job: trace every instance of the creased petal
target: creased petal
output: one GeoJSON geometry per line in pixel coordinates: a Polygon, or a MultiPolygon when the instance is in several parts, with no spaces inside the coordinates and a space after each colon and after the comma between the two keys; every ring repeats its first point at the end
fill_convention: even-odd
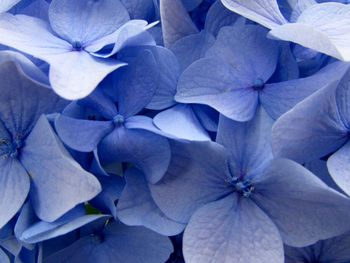
{"type": "Polygon", "coordinates": [[[184,233],[183,250],[186,262],[193,263],[201,262],[205,263],[214,262],[220,262],[225,263],[245,261],[242,262],[257,262],[265,263],[276,262],[283,263],[283,244],[277,228],[268,216],[257,206],[250,200],[244,198],[240,199],[235,195],[230,195],[225,198],[205,205],[194,213],[184,233]]]}
{"type": "Polygon", "coordinates": [[[24,147],[21,152],[21,161],[31,177],[32,181],[31,198],[37,216],[44,221],[52,222],[74,207],[78,204],[89,200],[96,196],[101,190],[101,186],[95,177],[82,169],[78,163],[74,161],[57,137],[54,133],[46,118],[42,116],[27,139],[24,147]]]}
{"type": "Polygon", "coordinates": [[[330,188],[319,179],[306,169],[300,165],[290,160],[284,159],[276,159],[266,171],[255,183],[255,191],[252,197],[259,207],[269,215],[277,226],[280,231],[283,241],[288,245],[300,247],[312,244],[319,240],[329,238],[344,233],[350,229],[350,216],[349,212],[350,204],[350,199],[330,188]]]}

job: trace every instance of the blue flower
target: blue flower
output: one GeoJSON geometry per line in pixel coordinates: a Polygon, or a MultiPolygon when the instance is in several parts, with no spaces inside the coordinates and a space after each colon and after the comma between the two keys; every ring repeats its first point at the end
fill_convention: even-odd
{"type": "Polygon", "coordinates": [[[116,69],[126,64],[114,59],[108,58],[119,51],[123,47],[132,43],[143,44],[152,44],[153,40],[150,36],[142,34],[147,28],[147,22],[142,20],[130,20],[128,13],[122,4],[117,0],[86,1],[82,0],[73,1],[67,0],[55,0],[50,4],[49,13],[49,24],[42,20],[24,15],[17,15],[5,14],[1,16],[0,23],[1,44],[9,46],[43,60],[50,64],[50,81],[53,88],[60,96],[72,100],[87,97],[107,75],[116,69]]]}
{"type": "Polygon", "coordinates": [[[0,190],[1,194],[0,207],[2,214],[0,218],[0,228],[4,226],[17,212],[22,206],[28,195],[39,218],[48,221],[53,221],[78,204],[91,199],[100,191],[100,186],[95,177],[85,171],[72,159],[56,136],[46,117],[42,115],[62,110],[66,103],[57,96],[48,87],[37,82],[25,74],[23,72],[19,65],[11,61],[0,63],[0,73],[2,81],[0,85],[0,167],[0,190]]]}
{"type": "Polygon", "coordinates": [[[211,142],[186,144],[174,142],[172,146],[173,152],[168,172],[156,185],[149,185],[154,201],[168,217],[179,222],[188,223],[184,233],[183,251],[186,262],[224,262],[228,259],[232,261],[254,262],[257,258],[265,262],[283,262],[283,243],[294,246],[307,246],[320,239],[324,239],[343,233],[349,229],[349,199],[331,189],[310,172],[298,164],[286,159],[273,159],[270,144],[272,120],[261,108],[254,119],[246,123],[235,122],[222,116],[220,120],[217,141],[220,145],[211,142]]]}
{"type": "Polygon", "coordinates": [[[61,139],[72,149],[83,152],[90,152],[97,149],[100,162],[104,166],[114,163],[125,162],[133,163],[144,172],[148,180],[155,182],[159,180],[165,172],[168,166],[170,158],[170,148],[167,140],[153,124],[151,118],[139,114],[151,101],[153,96],[156,91],[158,78],[156,64],[151,51],[144,50],[134,58],[130,59],[129,65],[119,72],[116,77],[111,77],[111,82],[105,82],[107,89],[100,88],[85,100],[79,101],[68,106],[65,113],[56,120],[56,129],[61,139]]]}

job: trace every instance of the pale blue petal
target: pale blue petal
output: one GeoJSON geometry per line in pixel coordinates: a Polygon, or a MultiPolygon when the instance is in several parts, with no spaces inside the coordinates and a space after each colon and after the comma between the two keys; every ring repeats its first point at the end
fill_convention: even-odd
{"type": "Polygon", "coordinates": [[[349,195],[350,195],[350,142],[348,142],[344,145],[338,150],[333,154],[330,157],[327,161],[327,166],[330,174],[337,185],[349,195]]]}
{"type": "Polygon", "coordinates": [[[5,12],[9,10],[19,2],[22,0],[2,0],[0,4],[0,13],[1,13],[5,12]]]}
{"type": "Polygon", "coordinates": [[[26,143],[21,152],[21,161],[30,175],[32,180],[31,197],[35,212],[40,219],[51,222],[55,220],[80,203],[90,200],[94,197],[101,191],[101,187],[97,179],[92,175],[82,169],[78,163],[73,160],[56,135],[45,117],[41,117],[31,133],[26,140],[26,143]]]}
{"type": "Polygon", "coordinates": [[[153,199],[165,215],[178,222],[187,223],[195,210],[207,203],[218,199],[230,193],[230,189],[226,187],[225,181],[229,176],[226,154],[224,148],[217,144],[212,142],[195,142],[187,143],[172,141],[172,158],[167,172],[164,176],[161,181],[154,185],[150,184],[149,185],[153,199]]]}
{"type": "Polygon", "coordinates": [[[66,99],[71,100],[81,99],[89,95],[108,74],[121,67],[125,66],[127,64],[113,59],[104,59],[96,58],[84,51],[72,51],[70,52],[64,53],[51,58],[48,61],[50,65],[50,71],[49,76],[52,87],[57,94],[66,99]]]}
{"type": "Polygon", "coordinates": [[[160,0],[160,11],[162,24],[163,36],[164,43],[165,47],[169,47],[173,45],[176,41],[186,36],[197,33],[198,30],[192,21],[181,1],[165,0],[160,0]]]}
{"type": "Polygon", "coordinates": [[[273,124],[273,121],[262,108],[259,109],[255,117],[251,121],[242,123],[233,121],[223,116],[220,117],[217,137],[216,141],[225,147],[229,155],[229,159],[230,169],[234,176],[248,178],[260,174],[273,159],[271,145],[271,128],[273,124]]]}
{"type": "Polygon", "coordinates": [[[109,133],[113,131],[114,127],[113,123],[109,121],[82,120],[72,118],[61,115],[55,120],[55,128],[57,133],[60,138],[66,145],[75,150],[82,152],[92,152],[97,146],[102,139],[109,133]]]}
{"type": "Polygon", "coordinates": [[[152,18],[154,12],[155,7],[153,1],[154,0],[121,0],[121,1],[127,10],[130,15],[131,19],[143,19],[147,20],[148,18],[152,18]]]}
{"type": "Polygon", "coordinates": [[[0,34],[1,36],[0,43],[11,47],[34,56],[47,62],[51,58],[53,58],[59,54],[69,52],[72,48],[70,44],[54,35],[48,23],[36,18],[24,15],[15,15],[8,14],[2,14],[0,18],[0,34]]]}
{"type": "Polygon", "coordinates": [[[134,168],[130,168],[125,172],[126,185],[118,201],[117,210],[117,217],[124,223],[131,226],[143,226],[163,235],[169,236],[176,235],[182,232],[185,226],[185,225],[174,221],[165,216],[155,203],[151,196],[150,190],[142,172],[134,168]]]}
{"type": "Polygon", "coordinates": [[[321,239],[329,238],[344,233],[350,229],[350,216],[349,212],[350,204],[350,200],[345,196],[328,187],[318,178],[302,166],[290,160],[284,159],[276,159],[261,177],[254,182],[255,186],[255,191],[252,196],[253,200],[257,203],[259,207],[269,215],[277,226],[280,231],[283,241],[288,245],[300,247],[310,245],[321,239]]]}
{"type": "Polygon", "coordinates": [[[18,160],[10,157],[9,159],[0,158],[0,198],[0,208],[1,212],[0,223],[0,229],[9,222],[12,217],[18,212],[25,201],[28,194],[30,186],[30,182],[29,177],[26,171],[18,160]]]}
{"type": "Polygon", "coordinates": [[[278,119],[273,128],[273,132],[272,143],[274,155],[278,157],[285,157],[296,161],[302,163],[314,160],[322,157],[336,150],[340,147],[348,140],[347,129],[342,122],[339,116],[335,97],[337,82],[332,84],[318,91],[298,104],[291,110],[278,119]]]}
{"type": "Polygon", "coordinates": [[[129,15],[125,7],[121,4],[119,0],[101,0],[97,1],[75,0],[53,0],[49,9],[49,18],[52,29],[62,38],[72,43],[79,42],[83,48],[95,40],[99,39],[116,31],[120,26],[129,21],[129,15]]]}
{"type": "Polygon", "coordinates": [[[193,34],[180,39],[174,43],[171,48],[180,63],[181,71],[185,70],[187,67],[197,60],[204,57],[207,50],[214,44],[215,40],[214,36],[209,33],[203,31],[197,34],[193,34]]]}
{"type": "Polygon", "coordinates": [[[230,65],[225,63],[220,60],[212,58],[206,58],[197,61],[187,68],[181,76],[178,85],[178,90],[175,98],[177,102],[186,103],[195,103],[208,105],[227,117],[239,121],[246,121],[251,119],[254,115],[258,101],[258,93],[248,87],[253,86],[250,75],[243,75],[239,72],[235,71],[230,65]]]}
{"type": "Polygon", "coordinates": [[[142,129],[128,129],[124,127],[118,127],[111,133],[104,138],[99,145],[98,150],[99,157],[102,164],[103,165],[122,162],[129,162],[135,165],[145,173],[147,180],[153,183],[159,181],[167,170],[170,160],[170,148],[167,139],[161,136],[142,129]]]}
{"type": "Polygon", "coordinates": [[[161,130],[174,136],[181,139],[199,141],[209,141],[211,140],[208,134],[203,127],[192,108],[192,106],[183,104],[179,104],[171,108],[163,111],[159,113],[154,117],[153,121],[156,126],[161,130]]]}
{"type": "Polygon", "coordinates": [[[269,36],[282,40],[294,42],[303,46],[345,61],[350,61],[350,51],[349,47],[350,41],[350,6],[338,3],[323,3],[319,4],[313,5],[305,10],[299,17],[295,23],[287,24],[275,28],[269,32],[269,36]]]}
{"type": "Polygon", "coordinates": [[[183,250],[185,260],[189,263],[195,263],[199,262],[203,263],[216,262],[228,263],[233,262],[255,262],[268,263],[272,262],[277,263],[283,263],[283,244],[277,228],[268,216],[257,206],[251,201],[244,198],[238,199],[236,195],[230,195],[222,199],[205,205],[197,210],[192,217],[184,233],[183,250]]]}
{"type": "Polygon", "coordinates": [[[283,24],[287,23],[287,22],[281,13],[278,5],[276,0],[256,0],[252,1],[242,0],[220,0],[228,9],[245,17],[266,27],[271,29],[283,24]]]}

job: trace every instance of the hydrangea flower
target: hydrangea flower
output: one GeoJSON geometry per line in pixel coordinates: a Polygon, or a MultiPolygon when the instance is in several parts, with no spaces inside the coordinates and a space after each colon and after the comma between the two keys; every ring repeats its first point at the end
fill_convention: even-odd
{"type": "Polygon", "coordinates": [[[0,63],[0,73],[2,81],[0,85],[1,92],[0,97],[0,145],[1,161],[0,184],[1,191],[0,209],[2,213],[0,219],[0,229],[19,211],[28,195],[33,204],[36,214],[43,220],[52,221],[58,218],[76,205],[92,198],[100,191],[100,186],[95,177],[85,171],[72,159],[56,136],[47,119],[42,115],[62,110],[66,103],[53,93],[51,89],[35,81],[23,73],[19,65],[11,61],[0,63]]]}
{"type": "Polygon", "coordinates": [[[318,240],[344,233],[349,229],[349,199],[330,188],[305,168],[296,163],[286,159],[273,159],[270,144],[270,134],[273,121],[263,110],[259,110],[257,116],[248,123],[235,122],[222,116],[220,120],[217,141],[225,147],[212,143],[203,143],[180,145],[174,148],[169,170],[162,180],[150,187],[153,198],[163,212],[172,219],[179,222],[188,223],[184,233],[183,250],[186,262],[230,262],[235,261],[254,262],[257,258],[262,262],[283,262],[283,243],[294,246],[304,246],[312,244],[318,240]]]}
{"type": "Polygon", "coordinates": [[[90,152],[96,149],[102,165],[121,162],[129,162],[134,164],[144,172],[148,180],[155,182],[159,180],[167,169],[170,158],[170,149],[167,139],[159,135],[160,131],[153,125],[152,119],[146,116],[138,115],[151,101],[157,87],[156,83],[157,75],[155,60],[151,52],[147,50],[136,55],[129,64],[117,77],[106,84],[109,89],[106,93],[102,88],[97,90],[86,99],[71,105],[68,110],[73,114],[63,114],[56,120],[56,129],[61,139],[72,149],[83,152],[90,152]]]}
{"type": "Polygon", "coordinates": [[[128,12],[118,0],[109,0],[89,1],[81,0],[74,1],[66,0],[53,0],[49,8],[49,24],[42,20],[24,15],[17,15],[5,14],[0,17],[0,43],[14,48],[45,61],[50,64],[50,82],[54,90],[62,97],[72,100],[87,97],[107,75],[116,69],[125,65],[125,63],[109,58],[123,47],[132,44],[134,40],[139,44],[150,44],[154,40],[141,34],[147,27],[147,22],[142,20],[130,20],[128,12]]]}

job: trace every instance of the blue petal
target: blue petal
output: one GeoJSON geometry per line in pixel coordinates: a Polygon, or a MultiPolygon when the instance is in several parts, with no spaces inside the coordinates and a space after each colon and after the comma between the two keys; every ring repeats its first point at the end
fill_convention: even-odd
{"type": "Polygon", "coordinates": [[[170,148],[167,139],[148,131],[140,129],[129,129],[122,127],[118,127],[111,133],[102,140],[98,148],[99,157],[102,165],[119,162],[129,162],[134,164],[144,172],[147,180],[153,183],[159,181],[166,171],[170,161],[170,148]]]}
{"type": "Polygon", "coordinates": [[[55,254],[46,259],[45,263],[70,262],[83,262],[90,263],[103,262],[107,263],[118,262],[132,262],[155,263],[162,263],[166,261],[172,252],[172,244],[168,238],[155,233],[142,227],[129,227],[117,222],[113,222],[108,224],[103,234],[104,236],[104,241],[99,241],[98,236],[85,236],[74,243],[70,246],[55,254]]]}
{"type": "Polygon", "coordinates": [[[339,59],[346,61],[350,61],[350,51],[349,46],[350,40],[349,27],[350,7],[346,5],[338,3],[324,3],[310,6],[301,14],[295,23],[289,24],[274,28],[273,30],[269,32],[269,35],[275,38],[287,41],[291,41],[306,47],[339,59]]]}
{"type": "Polygon", "coordinates": [[[0,221],[0,229],[14,216],[21,207],[26,199],[29,191],[30,185],[30,181],[27,173],[23,167],[17,159],[11,158],[7,159],[1,158],[0,161],[1,170],[0,183],[1,190],[0,205],[1,214],[0,221]]]}
{"type": "Polygon", "coordinates": [[[73,51],[60,54],[45,61],[50,63],[50,71],[49,76],[52,87],[57,94],[66,99],[73,100],[84,98],[89,95],[108,74],[121,67],[126,66],[125,63],[112,59],[106,59],[96,58],[84,51],[73,51]]]}
{"type": "Polygon", "coordinates": [[[130,15],[132,19],[142,19],[147,20],[152,18],[155,10],[154,11],[155,7],[153,1],[154,0],[121,0],[121,1],[127,10],[130,15]]]}
{"type": "Polygon", "coordinates": [[[119,0],[105,0],[95,1],[77,0],[73,1],[69,0],[53,0],[49,9],[49,18],[52,29],[62,38],[71,43],[79,42],[84,47],[88,45],[95,40],[99,39],[116,31],[120,26],[129,21],[129,14],[119,0]]]}
{"type": "MultiPolygon", "coordinates": [[[[9,10],[15,5],[22,0],[2,0],[0,4],[0,13],[1,13],[5,12],[9,10]]],[[[1,259],[0,261],[2,262],[1,259]]]]}
{"type": "Polygon", "coordinates": [[[55,220],[78,204],[90,200],[101,191],[101,187],[97,179],[92,175],[83,170],[73,159],[64,148],[45,117],[43,115],[39,120],[31,133],[26,140],[25,145],[21,152],[21,161],[32,178],[31,198],[35,211],[39,218],[45,221],[51,222],[55,220]]]}
{"type": "Polygon", "coordinates": [[[219,117],[220,114],[218,112],[211,108],[207,106],[197,104],[199,105],[192,105],[193,110],[197,116],[199,120],[205,129],[212,132],[217,132],[219,117]]]}
{"type": "Polygon", "coordinates": [[[78,151],[83,152],[90,152],[94,150],[102,139],[109,133],[114,129],[113,123],[109,121],[82,120],[70,118],[63,115],[60,115],[55,122],[55,126],[57,133],[62,141],[71,148],[78,151]]]}
{"type": "Polygon", "coordinates": [[[268,216],[253,202],[244,198],[238,199],[236,195],[230,195],[220,200],[215,201],[205,205],[196,211],[192,217],[184,233],[183,250],[185,260],[190,263],[203,262],[207,263],[212,262],[257,262],[276,262],[280,263],[284,262],[283,249],[283,244],[277,228],[268,216]]]}
{"type": "Polygon", "coordinates": [[[337,86],[336,82],[316,92],[298,104],[291,110],[278,119],[273,128],[273,133],[272,144],[274,154],[279,157],[285,157],[296,161],[302,163],[314,160],[322,157],[336,150],[344,144],[348,139],[347,130],[339,116],[335,95],[337,86]]]}
{"type": "Polygon", "coordinates": [[[15,15],[8,14],[2,14],[0,20],[0,33],[2,36],[0,40],[1,44],[9,46],[34,56],[45,61],[47,61],[58,54],[64,53],[70,51],[72,48],[70,44],[54,35],[48,23],[36,18],[24,15],[15,15]]]}
{"type": "Polygon", "coordinates": [[[117,212],[118,218],[124,223],[131,226],[143,226],[163,235],[170,236],[178,234],[183,231],[185,225],[174,221],[165,216],[155,203],[151,196],[151,194],[143,174],[138,169],[130,168],[125,172],[126,185],[119,200],[118,199],[117,212]]]}
{"type": "Polygon", "coordinates": [[[330,174],[337,185],[349,195],[350,195],[350,157],[349,159],[350,153],[350,142],[345,143],[340,149],[330,156],[330,157],[327,161],[327,166],[330,174]]]}
{"type": "Polygon", "coordinates": [[[112,214],[115,219],[117,217],[116,204],[117,201],[120,197],[123,190],[125,186],[125,182],[123,178],[119,176],[100,176],[98,178],[102,186],[102,190],[100,194],[98,195],[92,200],[90,202],[94,207],[98,208],[100,212],[112,214]]]}
{"type": "Polygon", "coordinates": [[[119,71],[120,78],[117,84],[118,107],[119,113],[125,118],[135,115],[149,104],[156,90],[158,78],[157,66],[154,57],[150,51],[145,50],[145,51],[138,55],[136,59],[123,69],[119,71]]]}
{"type": "Polygon", "coordinates": [[[156,115],[153,120],[154,124],[161,130],[174,136],[181,139],[199,141],[209,141],[211,140],[208,134],[205,130],[195,114],[191,106],[183,104],[179,104],[171,108],[163,111],[156,115]]]}
{"type": "Polygon", "coordinates": [[[208,105],[227,117],[239,121],[246,121],[251,119],[254,115],[258,101],[258,93],[248,87],[253,86],[250,75],[243,74],[234,70],[230,65],[225,63],[220,60],[212,58],[206,58],[197,61],[187,68],[181,76],[178,85],[178,90],[175,98],[178,102],[185,103],[195,103],[208,105]]]}
{"type": "Polygon", "coordinates": [[[185,70],[187,67],[197,60],[204,57],[207,50],[214,44],[215,40],[214,36],[209,33],[202,31],[202,32],[184,37],[177,41],[172,45],[171,49],[176,56],[179,62],[181,67],[181,71],[185,70]]]}
{"type": "Polygon", "coordinates": [[[237,25],[233,26],[225,27],[221,29],[213,46],[207,52],[206,57],[213,57],[221,59],[227,63],[244,78],[250,79],[252,87],[257,82],[266,83],[275,71],[277,65],[279,54],[279,48],[278,43],[266,38],[267,30],[261,27],[253,25],[237,25]]]}
{"type": "Polygon", "coordinates": [[[229,176],[225,149],[218,144],[211,142],[197,142],[185,143],[172,141],[172,158],[167,172],[164,176],[161,181],[154,185],[149,185],[153,199],[166,216],[178,222],[187,223],[196,209],[207,203],[218,199],[228,194],[231,190],[225,186],[225,181],[229,176]]]}
{"type": "Polygon", "coordinates": [[[342,62],[338,62],[329,65],[317,73],[309,77],[292,80],[278,83],[266,84],[260,95],[261,103],[272,118],[276,119],[286,112],[294,107],[298,103],[318,90],[326,86],[339,79],[350,66],[342,62]]]}
{"type": "Polygon", "coordinates": [[[31,130],[42,113],[51,113],[62,110],[66,104],[66,102],[62,100],[47,87],[27,78],[18,65],[13,62],[9,61],[0,64],[0,79],[2,79],[0,97],[0,118],[4,123],[4,124],[14,137],[21,139],[25,138],[31,130]]]}
{"type": "Polygon", "coordinates": [[[283,24],[287,23],[287,22],[281,13],[278,5],[277,0],[257,0],[253,1],[239,0],[221,0],[222,3],[230,10],[241,15],[270,29],[283,24]]]}
{"type": "Polygon", "coordinates": [[[276,159],[262,176],[254,182],[255,186],[255,191],[252,197],[259,207],[269,215],[277,226],[280,231],[283,241],[288,245],[300,247],[312,244],[319,240],[329,238],[344,233],[350,229],[350,216],[348,212],[350,207],[350,200],[346,197],[325,185],[322,181],[302,166],[292,161],[285,159],[276,159]]]}
{"type": "Polygon", "coordinates": [[[204,0],[181,0],[183,4],[187,11],[191,11],[200,5],[203,1],[204,0]]]}
{"type": "Polygon", "coordinates": [[[239,17],[240,16],[234,13],[233,13],[224,6],[221,1],[217,1],[212,4],[212,5],[208,11],[205,22],[205,30],[210,33],[216,36],[221,28],[225,26],[230,26],[234,25],[234,24],[239,17]]]}
{"type": "Polygon", "coordinates": [[[0,248],[0,262],[5,263],[10,263],[10,260],[4,251],[0,248]]]}
{"type": "Polygon", "coordinates": [[[164,43],[165,47],[169,47],[173,45],[176,41],[186,36],[197,33],[198,30],[192,21],[189,15],[183,5],[181,1],[165,0],[160,0],[160,11],[162,24],[163,36],[164,43]]]}
{"type": "Polygon", "coordinates": [[[220,117],[217,137],[216,141],[225,147],[229,155],[229,160],[231,171],[235,177],[245,176],[247,178],[259,174],[263,171],[273,158],[271,146],[271,128],[273,124],[273,120],[268,116],[264,110],[260,108],[253,120],[243,123],[233,121],[223,116],[220,117]]]}

